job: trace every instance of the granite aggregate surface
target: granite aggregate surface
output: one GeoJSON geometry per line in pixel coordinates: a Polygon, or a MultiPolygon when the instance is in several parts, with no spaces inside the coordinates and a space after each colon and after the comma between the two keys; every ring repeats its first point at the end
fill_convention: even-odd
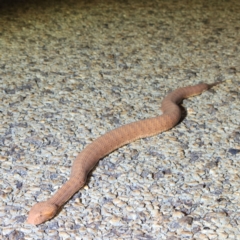
{"type": "Polygon", "coordinates": [[[0,1],[0,180],[0,239],[67,239],[107,239],[171,240],[186,239],[202,240],[229,239],[240,239],[240,66],[240,2],[236,0],[195,0],[169,1],[159,0],[145,1],[141,0],[45,1],[0,1]],[[223,82],[202,94],[183,101],[183,119],[176,127],[158,135],[136,141],[115,151],[101,160],[89,176],[87,183],[64,207],[54,219],[38,226],[33,226],[26,223],[28,212],[34,203],[48,199],[68,178],[73,160],[85,146],[104,133],[121,125],[161,114],[160,105],[165,95],[176,88],[196,84],[200,82],[212,83],[218,81],[223,82]]]}

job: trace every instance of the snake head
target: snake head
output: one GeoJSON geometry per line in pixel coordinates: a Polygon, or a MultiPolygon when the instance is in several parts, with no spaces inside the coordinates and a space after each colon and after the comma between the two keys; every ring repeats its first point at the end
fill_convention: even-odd
{"type": "Polygon", "coordinates": [[[54,204],[47,202],[40,202],[38,203],[37,203],[32,207],[30,211],[27,219],[27,223],[31,224],[36,225],[40,224],[52,218],[56,215],[58,211],[58,207],[54,204]]]}

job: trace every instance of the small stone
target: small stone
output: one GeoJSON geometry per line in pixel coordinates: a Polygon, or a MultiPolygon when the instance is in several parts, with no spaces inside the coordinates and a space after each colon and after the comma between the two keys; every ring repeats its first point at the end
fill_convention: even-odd
{"type": "Polygon", "coordinates": [[[112,224],[114,226],[121,226],[122,225],[121,220],[122,219],[118,217],[115,217],[111,218],[108,222],[112,224]]]}
{"type": "Polygon", "coordinates": [[[174,211],[172,215],[174,218],[181,218],[185,216],[184,213],[183,213],[179,211],[174,211]]]}

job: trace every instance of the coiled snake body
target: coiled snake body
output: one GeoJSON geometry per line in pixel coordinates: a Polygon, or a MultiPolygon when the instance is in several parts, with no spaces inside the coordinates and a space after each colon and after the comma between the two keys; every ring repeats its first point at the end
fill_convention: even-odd
{"type": "Polygon", "coordinates": [[[116,149],[137,139],[152,136],[164,131],[168,130],[175,126],[179,121],[181,117],[181,111],[178,105],[185,98],[200,94],[218,83],[210,84],[202,83],[198,85],[180,88],[172,92],[165,97],[162,102],[161,109],[163,113],[162,115],[152,118],[142,120],[128,124],[122,126],[106,133],[95,140],[84,149],[76,158],[72,166],[70,178],[51,198],[46,201],[37,203],[31,208],[27,221],[28,223],[36,225],[40,224],[52,218],[58,213],[61,208],[79,189],[83,187],[86,181],[88,173],[90,172],[99,160],[116,149]]]}

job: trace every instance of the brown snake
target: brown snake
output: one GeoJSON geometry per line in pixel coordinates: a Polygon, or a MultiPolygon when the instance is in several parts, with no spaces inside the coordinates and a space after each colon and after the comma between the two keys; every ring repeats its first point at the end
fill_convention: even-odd
{"type": "Polygon", "coordinates": [[[161,109],[163,113],[162,115],[152,118],[142,120],[128,124],[122,126],[110,131],[96,139],[83,150],[76,158],[72,166],[70,178],[51,198],[46,201],[37,203],[31,208],[27,221],[28,223],[36,225],[40,224],[52,218],[59,212],[62,207],[77,191],[84,186],[89,173],[100,159],[107,155],[116,149],[137,139],[152,136],[164,131],[168,130],[175,126],[179,121],[181,117],[181,111],[178,105],[185,98],[200,94],[219,83],[209,84],[202,83],[197,85],[180,88],[172,92],[165,97],[162,102],[161,109]]]}

